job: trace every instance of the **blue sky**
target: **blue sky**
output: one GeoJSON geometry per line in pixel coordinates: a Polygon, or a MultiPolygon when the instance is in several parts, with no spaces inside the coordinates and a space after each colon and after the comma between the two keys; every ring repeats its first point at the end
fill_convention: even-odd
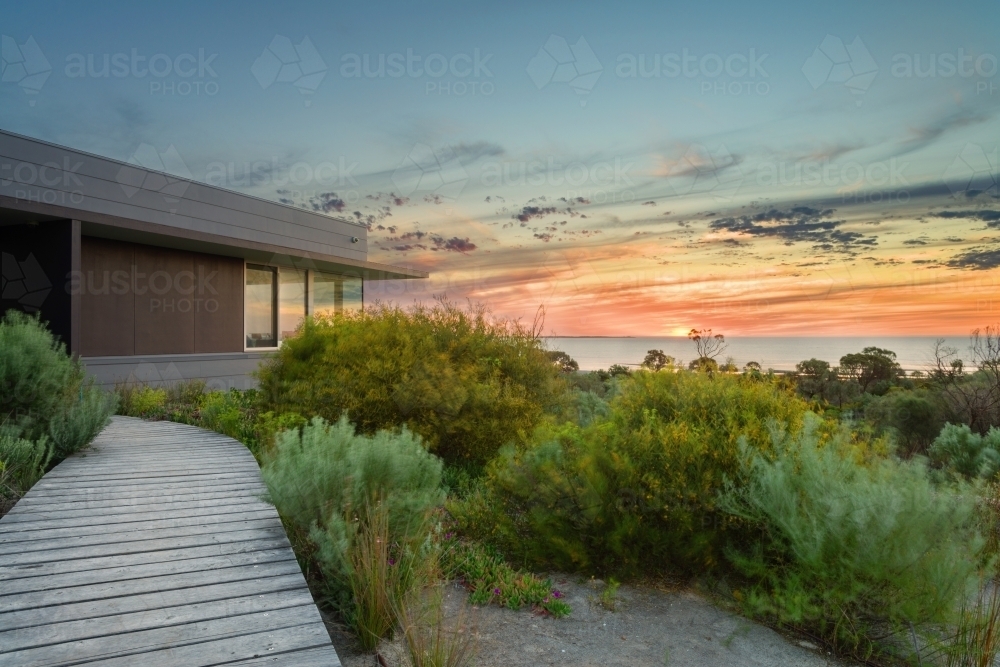
{"type": "Polygon", "coordinates": [[[438,294],[486,301],[504,315],[528,317],[545,304],[553,332],[571,334],[668,334],[708,325],[734,333],[853,333],[860,323],[886,333],[959,333],[996,315],[988,301],[1000,261],[996,158],[1000,104],[1000,7],[994,2],[930,3],[695,3],[569,4],[543,3],[334,5],[330,3],[102,3],[34,3],[11,6],[4,14],[5,66],[28,54],[31,37],[51,70],[42,83],[6,69],[0,93],[2,128],[119,159],[135,158],[143,144],[174,157],[164,167],[196,179],[353,219],[369,226],[372,259],[427,268],[435,277],[420,284],[371,286],[368,294],[407,301],[438,294]],[[392,63],[409,56],[410,69],[392,77],[392,63]],[[146,71],[153,60],[161,77],[146,71]]]}

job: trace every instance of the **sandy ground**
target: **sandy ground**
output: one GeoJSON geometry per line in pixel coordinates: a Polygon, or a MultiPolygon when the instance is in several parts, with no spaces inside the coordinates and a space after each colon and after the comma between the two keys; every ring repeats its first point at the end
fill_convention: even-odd
{"type": "MultiPolygon", "coordinates": [[[[477,667],[532,667],[546,665],[593,667],[627,666],[688,667],[810,667],[847,665],[808,643],[785,638],[772,630],[722,610],[691,592],[665,592],[621,586],[612,612],[597,604],[602,582],[556,579],[558,587],[574,610],[568,618],[556,619],[540,616],[527,609],[515,611],[494,606],[468,608],[467,613],[477,640],[477,667]]],[[[328,622],[333,641],[345,667],[379,667],[374,655],[360,652],[350,634],[328,622]]],[[[400,639],[383,643],[379,650],[388,667],[406,667],[408,663],[400,639]]],[[[456,614],[467,604],[467,592],[456,584],[450,584],[445,593],[447,613],[456,614]]]]}

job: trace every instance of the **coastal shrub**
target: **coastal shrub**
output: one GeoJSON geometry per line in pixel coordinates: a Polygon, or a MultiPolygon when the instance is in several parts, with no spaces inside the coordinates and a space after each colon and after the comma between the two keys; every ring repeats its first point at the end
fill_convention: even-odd
{"type": "Polygon", "coordinates": [[[287,340],[258,373],[266,407],[277,413],[289,412],[335,420],[345,413],[362,434],[403,426],[421,437],[426,447],[448,461],[473,465],[486,463],[504,444],[525,442],[547,409],[555,408],[563,398],[566,386],[557,367],[550,360],[537,333],[513,321],[494,318],[482,307],[463,309],[441,300],[433,306],[418,305],[408,310],[379,303],[362,311],[328,318],[307,319],[295,337],[287,340]]]}
{"type": "Polygon", "coordinates": [[[167,401],[167,390],[137,383],[124,383],[115,386],[115,391],[118,396],[118,414],[135,417],[145,417],[152,414],[164,406],[167,401]]]}
{"type": "Polygon", "coordinates": [[[475,663],[478,634],[474,625],[468,622],[466,608],[453,615],[446,613],[441,586],[434,586],[409,597],[397,612],[410,664],[414,667],[472,667],[475,663]]]}
{"type": "Polygon", "coordinates": [[[441,556],[441,564],[447,577],[460,579],[470,591],[470,602],[477,605],[495,604],[516,610],[526,606],[531,606],[555,618],[561,618],[571,613],[571,607],[564,601],[562,592],[554,588],[551,579],[544,579],[532,573],[520,571],[509,564],[498,551],[480,543],[458,539],[448,535],[441,556]]]}
{"type": "Polygon", "coordinates": [[[0,434],[0,517],[43,476],[52,456],[52,448],[44,437],[36,442],[0,434]]]}
{"type": "Polygon", "coordinates": [[[398,611],[417,583],[418,569],[417,554],[408,544],[396,542],[390,532],[388,507],[383,502],[367,503],[358,518],[356,531],[347,549],[348,578],[352,607],[345,615],[364,649],[370,651],[375,649],[382,638],[391,638],[397,623],[398,611]]]}
{"type": "Polygon", "coordinates": [[[818,418],[810,415],[799,432],[775,428],[769,453],[747,443],[742,445],[744,468],[729,483],[719,504],[731,515],[750,524],[754,538],[735,541],[727,556],[750,583],[735,593],[748,613],[814,634],[865,660],[876,650],[875,636],[912,625],[949,622],[971,589],[984,541],[979,532],[973,489],[965,484],[941,489],[932,483],[922,462],[883,457],[859,465],[843,432],[824,444],[818,418]]]}
{"type": "Polygon", "coordinates": [[[569,408],[565,414],[568,419],[582,426],[586,426],[607,419],[610,415],[610,406],[608,402],[592,391],[582,391],[574,389],[570,394],[569,408]]]}
{"type": "Polygon", "coordinates": [[[878,431],[891,433],[896,444],[898,453],[905,457],[925,453],[940,431],[944,424],[942,407],[934,396],[924,391],[902,391],[894,390],[881,397],[866,395],[868,399],[863,407],[864,416],[878,431]]]}
{"type": "Polygon", "coordinates": [[[739,471],[741,440],[764,452],[772,446],[768,424],[776,421],[798,428],[806,411],[806,403],[772,381],[749,380],[743,376],[682,371],[673,373],[638,371],[622,384],[619,395],[611,402],[609,419],[582,426],[567,424],[540,429],[532,446],[507,450],[488,468],[486,488],[449,507],[464,534],[486,540],[515,557],[553,568],[630,575],[652,572],[692,572],[714,567],[722,561],[722,549],[738,522],[715,506],[725,479],[739,471]]]}
{"type": "Polygon", "coordinates": [[[181,423],[201,425],[199,411],[205,397],[206,382],[199,379],[180,381],[163,386],[151,386],[130,378],[127,382],[116,384],[115,391],[118,397],[118,414],[152,420],[168,420],[181,423]]]}
{"type": "Polygon", "coordinates": [[[64,345],[58,342],[39,319],[11,309],[0,322],[0,415],[0,422],[10,426],[16,425],[21,432],[33,436],[44,435],[49,420],[64,409],[83,380],[83,370],[66,354],[64,345]]]}
{"type": "Polygon", "coordinates": [[[319,575],[326,600],[350,619],[355,612],[352,600],[352,576],[357,574],[352,564],[352,547],[358,538],[358,531],[367,525],[368,507],[384,507],[390,540],[401,553],[424,548],[428,538],[432,511],[443,503],[444,494],[441,488],[442,462],[424,449],[419,437],[405,429],[398,432],[380,431],[371,436],[357,434],[345,417],[332,424],[318,417],[299,429],[279,433],[272,448],[263,453],[262,473],[271,500],[278,510],[300,554],[310,554],[311,566],[319,575]]]}
{"type": "Polygon", "coordinates": [[[992,426],[984,436],[972,431],[967,424],[955,425],[950,423],[945,425],[929,449],[930,458],[947,473],[957,474],[967,478],[980,477],[987,479],[995,477],[1000,468],[1000,429],[992,426]]]}
{"type": "Polygon", "coordinates": [[[58,461],[80,449],[95,438],[107,424],[111,415],[115,412],[115,396],[96,387],[86,386],[79,389],[76,400],[68,402],[64,410],[54,415],[49,422],[47,435],[52,444],[54,459],[58,461]]]}
{"type": "Polygon", "coordinates": [[[82,448],[101,430],[116,407],[115,397],[102,391],[87,379],[81,364],[66,353],[64,344],[60,343],[37,317],[11,310],[7,312],[0,324],[0,434],[36,442],[46,437],[52,446],[54,460],[58,460],[82,448]]]}

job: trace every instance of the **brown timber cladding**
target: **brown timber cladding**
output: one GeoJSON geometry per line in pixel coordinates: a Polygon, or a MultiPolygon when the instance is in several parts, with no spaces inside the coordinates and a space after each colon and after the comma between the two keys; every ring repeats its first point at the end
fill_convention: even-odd
{"type": "Polygon", "coordinates": [[[243,260],[239,259],[94,238],[84,236],[81,247],[81,276],[74,288],[81,294],[81,356],[120,356],[152,354],[193,354],[243,351],[243,260]]]}

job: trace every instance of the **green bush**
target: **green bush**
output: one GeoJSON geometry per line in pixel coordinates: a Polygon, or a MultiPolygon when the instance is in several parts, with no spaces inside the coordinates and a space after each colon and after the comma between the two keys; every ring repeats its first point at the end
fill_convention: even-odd
{"type": "Polygon", "coordinates": [[[44,437],[38,441],[33,441],[0,435],[0,517],[43,476],[52,456],[52,448],[44,437]]]}
{"type": "Polygon", "coordinates": [[[992,426],[985,436],[972,431],[968,425],[960,425],[946,424],[929,449],[930,458],[948,473],[956,473],[967,478],[980,477],[987,479],[995,477],[1000,468],[1000,429],[992,426]]]}
{"type": "Polygon", "coordinates": [[[451,508],[464,534],[489,541],[505,552],[539,565],[565,569],[620,574],[700,571],[721,563],[722,551],[735,526],[732,517],[717,510],[716,501],[725,479],[739,470],[741,437],[762,451],[770,448],[769,422],[778,421],[798,428],[807,405],[773,382],[749,380],[741,376],[687,372],[638,372],[622,383],[619,395],[612,401],[610,419],[583,427],[572,424],[545,428],[537,433],[537,444],[518,450],[509,449],[488,469],[488,488],[451,508]]]}
{"type": "Polygon", "coordinates": [[[470,590],[470,603],[481,605],[493,603],[516,610],[528,605],[534,606],[555,618],[560,618],[571,614],[571,608],[563,599],[563,594],[553,587],[551,580],[541,578],[531,573],[520,572],[507,563],[499,553],[481,544],[454,539],[449,541],[442,553],[442,566],[449,577],[460,578],[470,590]]]}
{"type": "Polygon", "coordinates": [[[69,404],[65,410],[53,416],[49,423],[48,435],[53,445],[54,459],[60,460],[71,454],[93,440],[107,424],[110,416],[114,411],[114,396],[95,387],[88,387],[80,389],[78,400],[69,404]]]}
{"type": "Polygon", "coordinates": [[[389,535],[403,549],[419,549],[427,541],[431,511],[443,503],[444,495],[441,486],[442,462],[425,450],[417,436],[404,429],[400,432],[380,431],[372,436],[357,435],[346,417],[332,425],[317,417],[301,429],[280,433],[272,449],[265,451],[262,473],[272,500],[287,526],[300,554],[309,553],[320,576],[328,601],[348,617],[352,614],[351,595],[352,570],[350,555],[359,525],[370,507],[376,504],[386,507],[389,535]]]}
{"type": "Polygon", "coordinates": [[[725,510],[750,523],[756,539],[739,542],[728,553],[733,563],[749,581],[748,589],[737,593],[748,613],[814,633],[856,657],[869,658],[876,649],[875,635],[913,625],[951,621],[974,581],[984,540],[979,533],[975,498],[970,487],[960,486],[938,489],[931,481],[922,462],[883,458],[859,466],[852,453],[847,435],[843,432],[825,445],[821,444],[819,419],[811,415],[802,430],[793,436],[776,428],[770,454],[745,444],[743,471],[729,484],[720,504],[725,510]]]}
{"type": "Polygon", "coordinates": [[[146,385],[129,383],[116,386],[115,390],[119,398],[118,403],[118,414],[135,417],[146,417],[163,408],[167,401],[167,389],[153,387],[146,385]]]}
{"type": "Polygon", "coordinates": [[[53,449],[54,460],[58,460],[82,448],[101,430],[116,407],[115,397],[102,391],[87,379],[80,363],[66,354],[64,345],[58,342],[39,319],[17,311],[8,311],[0,323],[0,434],[36,442],[47,437],[53,449]]]}
{"type": "Polygon", "coordinates": [[[408,310],[381,304],[331,319],[308,319],[294,338],[288,340],[258,373],[267,408],[277,413],[289,412],[335,420],[345,413],[363,434],[403,426],[421,437],[428,448],[449,461],[483,464],[504,444],[525,442],[546,411],[561,402],[566,386],[536,335],[516,322],[494,319],[482,308],[461,309],[441,301],[432,307],[416,306],[408,310]]]}
{"type": "Polygon", "coordinates": [[[253,389],[244,390],[231,389],[227,392],[214,391],[203,395],[200,399],[200,408],[195,423],[241,441],[260,459],[265,451],[273,445],[276,434],[282,431],[300,428],[307,422],[303,417],[294,413],[277,414],[271,411],[262,411],[259,391],[253,389]]]}
{"type": "Polygon", "coordinates": [[[936,397],[925,391],[903,391],[895,389],[880,397],[869,395],[864,395],[864,416],[878,431],[891,433],[896,444],[898,453],[905,457],[924,454],[944,425],[943,410],[936,397]]]}

